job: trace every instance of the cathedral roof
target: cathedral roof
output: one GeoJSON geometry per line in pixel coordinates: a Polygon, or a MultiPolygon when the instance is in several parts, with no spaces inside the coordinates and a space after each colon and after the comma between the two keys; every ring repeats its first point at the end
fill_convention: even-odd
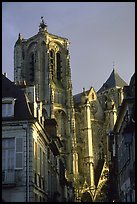
{"type": "Polygon", "coordinates": [[[74,102],[76,103],[80,103],[81,101],[81,99],[82,93],[81,93],[74,95],[74,102]]]}
{"type": "Polygon", "coordinates": [[[118,87],[128,86],[127,85],[127,84],[118,74],[114,68],[108,79],[107,80],[100,89],[99,89],[97,93],[99,93],[111,88],[118,87]]]}
{"type": "Polygon", "coordinates": [[[90,90],[87,90],[87,91],[79,93],[79,94],[74,95],[74,103],[77,104],[81,103],[81,98],[85,93],[87,96],[90,90]]]}

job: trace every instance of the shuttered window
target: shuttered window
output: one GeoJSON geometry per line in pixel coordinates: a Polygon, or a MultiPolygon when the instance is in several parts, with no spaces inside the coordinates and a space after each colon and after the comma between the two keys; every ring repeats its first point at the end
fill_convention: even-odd
{"type": "Polygon", "coordinates": [[[23,138],[16,138],[16,165],[15,166],[17,169],[22,168],[23,168],[23,138]]]}
{"type": "Polygon", "coordinates": [[[15,151],[15,139],[13,138],[9,138],[7,139],[2,139],[2,169],[5,170],[14,169],[14,165],[15,153],[14,155],[15,151]]]}
{"type": "Polygon", "coordinates": [[[33,138],[34,150],[34,169],[36,173],[37,171],[37,143],[33,138]]]}
{"type": "Polygon", "coordinates": [[[13,183],[15,180],[14,174],[15,160],[15,138],[5,138],[3,139],[2,140],[2,182],[5,183],[13,183]]]}
{"type": "Polygon", "coordinates": [[[37,146],[37,151],[38,149],[37,154],[37,172],[40,176],[40,148],[38,144],[37,146]]]}

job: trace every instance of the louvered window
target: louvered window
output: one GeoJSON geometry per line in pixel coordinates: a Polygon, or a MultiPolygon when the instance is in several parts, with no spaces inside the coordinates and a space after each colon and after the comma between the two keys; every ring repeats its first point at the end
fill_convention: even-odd
{"type": "Polygon", "coordinates": [[[50,65],[51,77],[53,80],[54,72],[54,51],[52,50],[50,50],[50,65]]]}
{"type": "Polygon", "coordinates": [[[16,138],[16,168],[18,169],[23,168],[23,138],[16,138]]]}
{"type": "Polygon", "coordinates": [[[60,53],[58,53],[56,54],[57,68],[57,80],[61,80],[61,74],[62,76],[61,67],[61,57],[60,53]]]}

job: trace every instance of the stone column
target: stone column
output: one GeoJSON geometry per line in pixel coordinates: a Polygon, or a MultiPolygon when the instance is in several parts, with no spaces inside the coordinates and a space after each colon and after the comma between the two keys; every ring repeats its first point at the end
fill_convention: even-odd
{"type": "Polygon", "coordinates": [[[85,157],[86,171],[85,173],[91,188],[94,188],[95,184],[94,186],[94,169],[93,152],[93,143],[91,123],[91,119],[90,104],[88,100],[87,101],[85,105],[84,104],[85,113],[83,114],[85,114],[84,118],[85,116],[84,124],[85,122],[84,126],[85,144],[85,157]]]}

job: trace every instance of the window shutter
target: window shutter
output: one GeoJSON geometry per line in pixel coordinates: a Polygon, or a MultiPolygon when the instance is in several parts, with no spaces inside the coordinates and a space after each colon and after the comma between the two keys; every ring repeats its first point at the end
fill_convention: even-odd
{"type": "Polygon", "coordinates": [[[6,150],[2,149],[2,170],[5,170],[6,168],[6,150]]]}
{"type": "Polygon", "coordinates": [[[40,161],[41,169],[41,176],[43,177],[44,176],[43,173],[43,152],[41,147],[41,153],[40,157],[41,163],[40,161]]]}
{"type": "Polygon", "coordinates": [[[41,146],[37,145],[37,151],[38,155],[37,153],[38,156],[37,159],[38,157],[37,162],[37,172],[40,176],[40,147],[41,146]]]}
{"type": "Polygon", "coordinates": [[[2,104],[2,117],[5,117],[6,115],[6,104],[2,104]]]}
{"type": "Polygon", "coordinates": [[[16,138],[16,168],[23,168],[23,138],[16,138]]]}

